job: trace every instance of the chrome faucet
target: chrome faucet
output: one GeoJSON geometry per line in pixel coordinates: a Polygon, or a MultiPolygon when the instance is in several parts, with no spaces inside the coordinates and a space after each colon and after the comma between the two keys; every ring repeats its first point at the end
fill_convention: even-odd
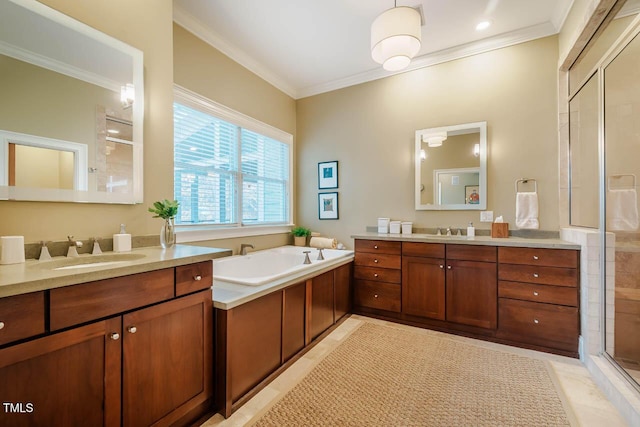
{"type": "Polygon", "coordinates": [[[247,255],[247,248],[255,249],[253,248],[255,247],[251,244],[247,244],[243,243],[242,245],[241,243],[240,254],[241,255],[247,255]]]}
{"type": "Polygon", "coordinates": [[[79,248],[83,246],[82,242],[78,240],[74,240],[74,238],[71,234],[69,237],[68,235],[69,246],[67,254],[67,257],[78,257],[79,255],[77,251],[77,248],[79,248]]]}
{"type": "Polygon", "coordinates": [[[305,259],[303,263],[304,264],[311,264],[311,259],[310,261],[309,255],[311,251],[306,251],[302,252],[305,254],[305,259]]]}

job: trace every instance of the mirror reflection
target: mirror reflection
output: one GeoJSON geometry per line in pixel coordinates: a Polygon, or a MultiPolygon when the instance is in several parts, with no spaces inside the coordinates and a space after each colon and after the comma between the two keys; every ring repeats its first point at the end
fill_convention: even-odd
{"type": "Polygon", "coordinates": [[[143,108],[142,55],[140,51],[39,3],[20,0],[0,2],[0,89],[3,101],[0,105],[0,199],[124,203],[142,202],[142,122],[143,108]]]}
{"type": "Polygon", "coordinates": [[[486,122],[478,122],[416,131],[415,152],[416,163],[415,170],[415,197],[417,210],[463,210],[486,209],[486,122]]]}

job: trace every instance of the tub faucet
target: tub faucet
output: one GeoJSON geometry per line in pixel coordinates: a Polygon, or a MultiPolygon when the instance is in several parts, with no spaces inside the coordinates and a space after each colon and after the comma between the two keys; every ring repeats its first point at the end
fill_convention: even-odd
{"type": "Polygon", "coordinates": [[[311,264],[311,259],[310,261],[309,255],[311,251],[306,251],[302,252],[305,254],[305,259],[303,263],[304,264],[311,264]]]}
{"type": "Polygon", "coordinates": [[[74,240],[74,238],[71,234],[69,237],[68,235],[69,246],[67,254],[67,257],[78,257],[79,255],[77,251],[77,248],[82,247],[83,243],[82,242],[78,240],[74,240]]]}
{"type": "Polygon", "coordinates": [[[317,260],[323,260],[325,259],[322,250],[323,252],[323,248],[318,248],[318,255],[317,260]]]}
{"type": "Polygon", "coordinates": [[[255,247],[251,244],[247,244],[243,243],[242,245],[241,243],[240,255],[247,255],[247,248],[255,249],[253,248],[255,247]]]}

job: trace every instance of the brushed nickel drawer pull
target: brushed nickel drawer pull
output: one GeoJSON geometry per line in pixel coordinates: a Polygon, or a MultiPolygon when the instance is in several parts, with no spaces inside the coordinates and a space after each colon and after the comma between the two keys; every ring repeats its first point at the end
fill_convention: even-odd
{"type": "Polygon", "coordinates": [[[202,280],[202,276],[200,275],[196,275],[195,277],[194,275],[194,280],[196,281],[200,281],[202,280]]]}
{"type": "Polygon", "coordinates": [[[137,328],[135,326],[131,326],[127,328],[128,332],[132,334],[136,333],[137,332],[137,328]]]}
{"type": "Polygon", "coordinates": [[[4,322],[0,321],[0,330],[4,328],[5,324],[4,322]]]}
{"type": "Polygon", "coordinates": [[[378,275],[377,272],[376,274],[375,272],[374,277],[376,277],[377,279],[378,275]]]}
{"type": "Polygon", "coordinates": [[[110,336],[111,339],[113,340],[117,340],[121,337],[120,336],[118,333],[111,333],[110,336]]]}
{"type": "Polygon", "coordinates": [[[441,269],[445,268],[444,267],[444,265],[440,264],[439,267],[441,269]]]}
{"type": "Polygon", "coordinates": [[[448,270],[451,270],[452,268],[451,264],[450,266],[449,264],[447,267],[448,270]]]}
{"type": "Polygon", "coordinates": [[[534,260],[538,260],[540,258],[536,255],[534,255],[533,258],[534,260]]]}
{"type": "Polygon", "coordinates": [[[378,249],[378,246],[376,245],[374,245],[374,249],[378,249]]]}
{"type": "Polygon", "coordinates": [[[533,273],[533,277],[536,278],[540,277],[539,276],[539,274],[537,273],[533,273]]]}
{"type": "Polygon", "coordinates": [[[374,263],[378,263],[378,259],[374,259],[374,263]]]}
{"type": "Polygon", "coordinates": [[[537,291],[534,291],[533,294],[534,296],[538,296],[539,295],[537,291]]]}
{"type": "Polygon", "coordinates": [[[378,294],[374,294],[374,298],[378,298],[378,294]]]}
{"type": "Polygon", "coordinates": [[[539,320],[538,319],[534,319],[534,323],[537,324],[539,324],[539,320]]]}

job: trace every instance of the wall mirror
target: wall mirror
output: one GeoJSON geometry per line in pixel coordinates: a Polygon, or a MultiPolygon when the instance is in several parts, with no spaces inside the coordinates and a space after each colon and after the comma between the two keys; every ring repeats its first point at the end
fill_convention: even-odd
{"type": "Polygon", "coordinates": [[[417,130],[415,134],[415,210],[485,210],[487,194],[486,183],[486,167],[487,153],[486,122],[471,123],[417,130]]]}
{"type": "Polygon", "coordinates": [[[141,51],[33,0],[7,0],[0,3],[0,200],[20,200],[110,203],[143,203],[142,177],[144,96],[143,91],[143,55],[141,51]]]}

